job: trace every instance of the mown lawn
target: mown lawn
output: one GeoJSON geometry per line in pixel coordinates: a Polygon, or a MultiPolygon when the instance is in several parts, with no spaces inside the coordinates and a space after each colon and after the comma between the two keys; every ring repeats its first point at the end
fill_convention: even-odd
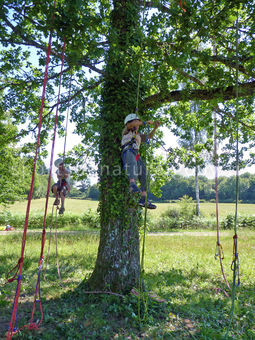
{"type": "MultiPolygon", "coordinates": [[[[57,274],[54,240],[52,241],[50,258],[45,278],[42,272],[41,291],[44,319],[39,331],[23,331],[16,339],[225,339],[255,339],[255,245],[255,232],[238,232],[238,244],[240,263],[240,273],[241,285],[237,289],[234,318],[228,336],[225,337],[229,322],[231,299],[224,294],[226,287],[222,279],[219,262],[214,259],[214,254],[216,241],[215,236],[207,236],[200,233],[198,237],[191,233],[175,235],[148,235],[146,239],[145,270],[145,281],[146,289],[155,293],[166,301],[161,303],[149,298],[147,303],[148,313],[143,314],[145,320],[139,324],[137,301],[137,297],[133,295],[121,297],[103,294],[88,294],[83,291],[87,288],[82,280],[89,276],[92,271],[95,262],[98,244],[98,236],[86,233],[58,235],[58,246],[60,270],[63,281],[62,287],[57,274]]],[[[20,255],[21,235],[12,233],[0,237],[0,335],[4,335],[10,319],[11,309],[17,282],[5,285],[5,273],[16,264],[20,255]]],[[[40,236],[29,233],[26,246],[19,311],[19,326],[29,322],[35,286],[37,278],[37,269],[40,250],[40,236]]],[[[232,259],[232,232],[225,232],[220,240],[225,252],[224,267],[228,279],[232,284],[232,273],[230,266],[232,259]]],[[[40,318],[39,309],[36,310],[35,321],[40,318]]],[[[48,239],[45,246],[45,259],[47,253],[48,239]]]]}
{"type": "MultiPolygon", "coordinates": [[[[66,213],[82,214],[89,209],[95,211],[98,206],[98,201],[87,200],[83,200],[67,198],[65,203],[66,213]]],[[[157,209],[153,211],[149,211],[150,215],[157,217],[170,208],[178,208],[179,207],[178,203],[157,203],[157,209]]],[[[229,214],[234,214],[235,210],[235,203],[219,203],[219,211],[220,217],[225,217],[229,214]]],[[[211,217],[215,216],[215,203],[203,202],[201,205],[201,214],[205,217],[211,217]]],[[[16,202],[5,209],[13,213],[20,213],[25,214],[26,211],[27,201],[20,202],[16,202]]],[[[45,199],[39,199],[35,200],[32,200],[31,207],[31,212],[34,213],[44,212],[45,204],[45,199]]],[[[239,203],[238,210],[240,214],[251,215],[255,215],[255,204],[243,204],[239,203]]],[[[49,203],[49,211],[55,199],[50,198],[49,203]]],[[[4,211],[4,208],[0,206],[0,211],[4,211]]]]}
{"type": "MultiPolygon", "coordinates": [[[[65,204],[66,212],[80,213],[81,214],[87,210],[89,209],[96,210],[98,206],[98,201],[86,200],[73,199],[67,198],[65,204]]],[[[20,201],[10,205],[5,209],[1,205],[0,210],[0,211],[7,210],[13,213],[21,213],[25,214],[27,205],[27,201],[20,201]]],[[[43,214],[45,207],[45,199],[36,199],[31,201],[31,212],[36,213],[42,212],[43,214]]],[[[54,198],[50,197],[49,199],[48,210],[50,210],[54,201],[54,198]]]]}

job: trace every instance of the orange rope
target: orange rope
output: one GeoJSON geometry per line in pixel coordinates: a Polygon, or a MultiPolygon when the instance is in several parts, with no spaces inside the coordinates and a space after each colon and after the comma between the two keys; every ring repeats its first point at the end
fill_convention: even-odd
{"type": "Polygon", "coordinates": [[[183,11],[186,12],[186,10],[183,6],[183,3],[185,7],[186,5],[186,1],[184,0],[182,4],[182,0],[178,0],[176,1],[180,3],[179,4],[183,11]]]}

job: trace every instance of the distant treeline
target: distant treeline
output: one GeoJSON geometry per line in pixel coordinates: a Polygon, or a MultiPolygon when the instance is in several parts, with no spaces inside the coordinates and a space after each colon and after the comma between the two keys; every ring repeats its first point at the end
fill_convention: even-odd
{"type": "MultiPolygon", "coordinates": [[[[159,202],[172,200],[176,200],[185,195],[187,195],[195,200],[195,176],[186,177],[179,175],[174,175],[171,180],[167,183],[161,188],[162,192],[162,196],[158,198],[152,195],[150,195],[152,199],[159,202]]],[[[255,203],[255,175],[250,173],[246,173],[239,176],[239,200],[245,203],[255,203]]],[[[228,177],[222,176],[218,178],[218,189],[219,201],[229,203],[235,202],[236,194],[236,177],[234,176],[228,177]]],[[[211,201],[215,201],[215,179],[209,179],[204,176],[199,176],[199,192],[200,200],[211,201]]]]}

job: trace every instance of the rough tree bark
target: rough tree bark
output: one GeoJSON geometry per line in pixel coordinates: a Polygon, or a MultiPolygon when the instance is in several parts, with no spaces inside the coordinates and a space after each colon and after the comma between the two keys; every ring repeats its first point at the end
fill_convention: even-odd
{"type": "Polygon", "coordinates": [[[113,2],[114,6],[111,17],[111,29],[109,39],[111,46],[108,53],[101,108],[100,155],[99,175],[100,179],[101,197],[100,201],[101,225],[100,241],[95,268],[88,282],[92,289],[110,290],[114,292],[128,292],[138,283],[140,271],[138,223],[139,219],[139,211],[128,190],[128,179],[121,168],[120,143],[125,116],[134,111],[136,103],[138,67],[138,61],[131,46],[140,46],[139,21],[139,0],[122,0],[113,2]]]}

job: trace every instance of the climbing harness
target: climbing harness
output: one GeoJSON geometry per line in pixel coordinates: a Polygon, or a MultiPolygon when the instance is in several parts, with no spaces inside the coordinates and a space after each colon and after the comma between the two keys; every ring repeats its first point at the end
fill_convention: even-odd
{"type": "Polygon", "coordinates": [[[140,154],[139,156],[138,150],[139,149],[135,148],[136,140],[135,141],[135,136],[134,134],[130,141],[122,146],[121,149],[122,149],[121,154],[122,168],[125,169],[125,156],[127,151],[129,151],[133,153],[136,157],[136,161],[138,161],[140,154]]]}

